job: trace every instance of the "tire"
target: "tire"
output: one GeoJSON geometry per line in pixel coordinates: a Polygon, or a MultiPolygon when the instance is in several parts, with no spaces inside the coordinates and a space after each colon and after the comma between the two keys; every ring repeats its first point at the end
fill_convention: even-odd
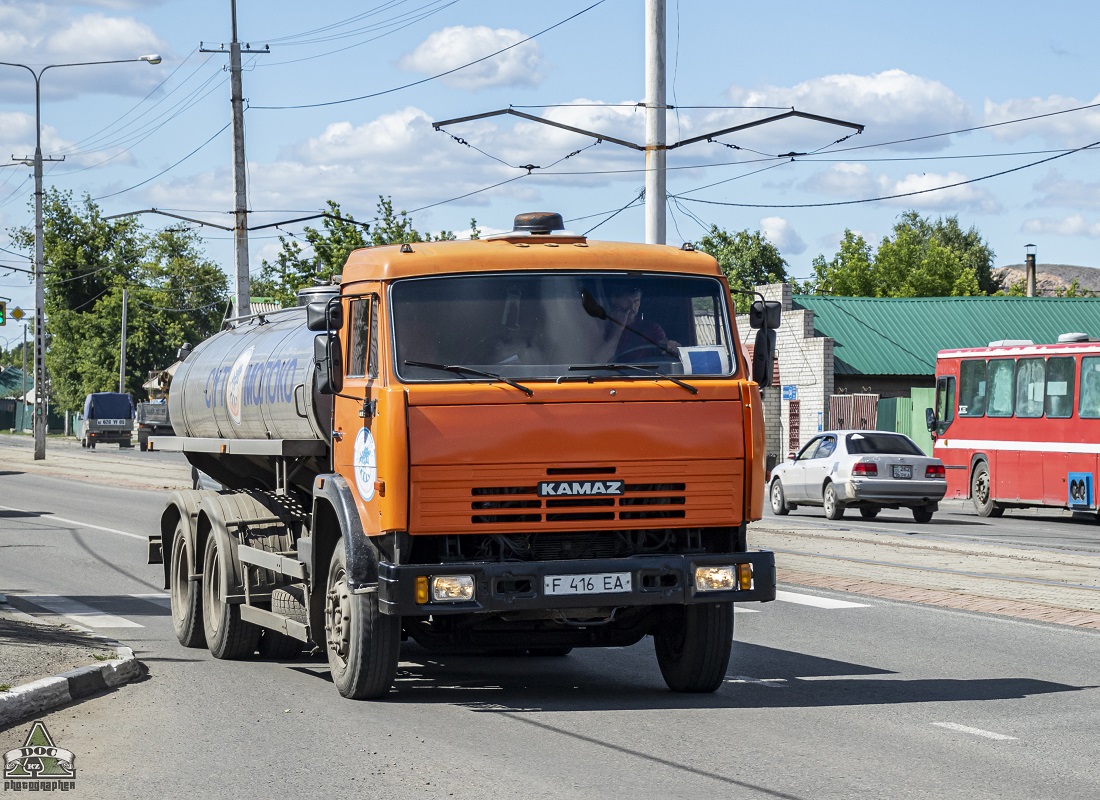
{"type": "Polygon", "coordinates": [[[80,440],[80,444],[82,448],[86,449],[88,445],[87,440],[88,439],[82,438],[80,440]]]}
{"type": "Polygon", "coordinates": [[[401,633],[400,617],[381,614],[376,593],[353,594],[347,584],[345,547],[342,539],[337,542],[328,570],[324,610],[325,626],[325,645],[333,681],[342,696],[351,699],[374,699],[384,696],[391,688],[397,670],[401,633]]]}
{"type": "MultiPolygon", "coordinates": [[[[299,657],[306,644],[292,637],[270,629],[264,629],[258,645],[258,651],[261,657],[277,660],[287,660],[299,657]]],[[[301,585],[296,584],[272,591],[271,610],[303,624],[307,624],[307,613],[305,607],[305,588],[301,585]]]]}
{"type": "Polygon", "coordinates": [[[837,498],[834,484],[830,482],[824,487],[823,496],[823,505],[826,518],[830,520],[840,520],[844,515],[845,509],[843,504],[837,498]]]}
{"type": "Polygon", "coordinates": [[[222,578],[228,567],[215,533],[211,531],[208,535],[204,551],[202,589],[202,617],[206,642],[211,654],[220,659],[234,660],[249,656],[255,652],[262,629],[241,619],[238,605],[226,603],[222,591],[222,578]]]}
{"type": "Polygon", "coordinates": [[[785,494],[780,479],[776,478],[772,482],[770,494],[771,506],[773,513],[781,516],[788,515],[790,510],[785,499],[785,494]]]}
{"type": "Polygon", "coordinates": [[[877,517],[881,509],[875,506],[864,506],[859,509],[861,517],[864,519],[871,520],[877,517]]]}
{"type": "Polygon", "coordinates": [[[999,517],[1003,515],[1004,508],[992,500],[991,481],[988,467],[985,462],[979,462],[973,473],[971,481],[971,496],[976,511],[980,517],[999,517]]]}
{"type": "Polygon", "coordinates": [[[202,620],[202,599],[201,582],[191,580],[190,557],[190,548],[187,542],[187,521],[182,519],[177,524],[172,538],[169,571],[169,587],[171,614],[174,631],[180,643],[185,647],[196,648],[205,646],[205,638],[202,620]]]}
{"type": "Polygon", "coordinates": [[[912,507],[912,511],[915,522],[922,524],[930,522],[933,517],[933,511],[931,508],[924,506],[912,507]]]}
{"type": "Polygon", "coordinates": [[[729,662],[733,639],[733,603],[726,602],[694,605],[668,608],[663,623],[653,632],[656,657],[663,677],[670,691],[686,693],[707,693],[716,691],[722,684],[729,662]]]}
{"type": "Polygon", "coordinates": [[[138,447],[140,452],[146,452],[148,449],[148,441],[144,439],[139,439],[138,447]]]}

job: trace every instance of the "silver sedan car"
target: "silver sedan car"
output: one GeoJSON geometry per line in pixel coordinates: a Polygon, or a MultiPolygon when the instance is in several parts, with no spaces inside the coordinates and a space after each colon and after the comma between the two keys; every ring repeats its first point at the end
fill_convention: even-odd
{"type": "Polygon", "coordinates": [[[841,430],[824,432],[817,435],[789,460],[775,467],[771,472],[769,494],[772,511],[780,516],[801,505],[822,506],[828,520],[840,519],[848,507],[858,508],[863,518],[872,519],[884,508],[911,508],[915,522],[929,522],[946,492],[945,467],[939,459],[927,456],[910,438],[900,433],[872,430],[841,430]]]}

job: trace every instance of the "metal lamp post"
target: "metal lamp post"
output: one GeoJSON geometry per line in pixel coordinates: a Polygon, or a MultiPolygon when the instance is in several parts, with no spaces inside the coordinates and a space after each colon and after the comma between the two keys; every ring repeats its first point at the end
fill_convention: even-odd
{"type": "Polygon", "coordinates": [[[111,64],[143,61],[152,64],[161,64],[161,56],[153,54],[141,56],[136,58],[46,65],[37,71],[28,65],[0,61],[0,65],[23,68],[30,72],[35,81],[36,144],[33,162],[35,186],[35,243],[34,266],[35,281],[34,370],[34,387],[35,397],[33,422],[34,444],[34,460],[45,459],[46,424],[44,351],[45,347],[44,290],[43,198],[42,182],[43,178],[41,140],[41,97],[40,84],[42,75],[48,70],[53,68],[111,64]]]}

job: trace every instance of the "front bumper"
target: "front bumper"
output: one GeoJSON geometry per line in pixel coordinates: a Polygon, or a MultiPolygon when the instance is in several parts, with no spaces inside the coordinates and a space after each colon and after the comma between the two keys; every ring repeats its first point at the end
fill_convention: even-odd
{"type": "Polygon", "coordinates": [[[389,615],[416,616],[513,611],[536,611],[577,608],[682,605],[710,602],[772,601],[776,594],[775,556],[769,550],[725,554],[632,556],[627,558],[522,562],[465,563],[425,565],[395,565],[384,562],[379,563],[378,593],[380,610],[389,615]],[[543,590],[545,576],[630,573],[632,590],[623,592],[570,595],[546,595],[543,590]],[[475,588],[474,601],[459,603],[416,603],[416,578],[430,576],[473,575],[475,588]],[[694,586],[695,567],[743,564],[752,564],[753,580],[752,589],[698,592],[694,586]]]}

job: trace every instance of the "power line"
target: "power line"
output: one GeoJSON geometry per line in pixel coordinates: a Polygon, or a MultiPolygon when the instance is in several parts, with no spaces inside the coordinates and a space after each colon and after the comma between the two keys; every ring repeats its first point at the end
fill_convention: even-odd
{"type": "Polygon", "coordinates": [[[97,201],[127,192],[146,184],[163,175],[185,161],[198,152],[220,135],[224,131],[233,123],[229,122],[199,146],[183,157],[165,169],[147,179],[127,188],[91,199],[97,201]]]}
{"type": "Polygon", "coordinates": [[[306,104],[274,106],[253,105],[249,108],[260,110],[282,110],[305,109],[336,105],[367,99],[399,91],[436,80],[482,62],[529,42],[546,33],[553,30],[603,4],[607,0],[599,0],[595,3],[556,23],[530,36],[485,56],[462,65],[426,78],[396,87],[360,96],[338,100],[306,104]]]}

